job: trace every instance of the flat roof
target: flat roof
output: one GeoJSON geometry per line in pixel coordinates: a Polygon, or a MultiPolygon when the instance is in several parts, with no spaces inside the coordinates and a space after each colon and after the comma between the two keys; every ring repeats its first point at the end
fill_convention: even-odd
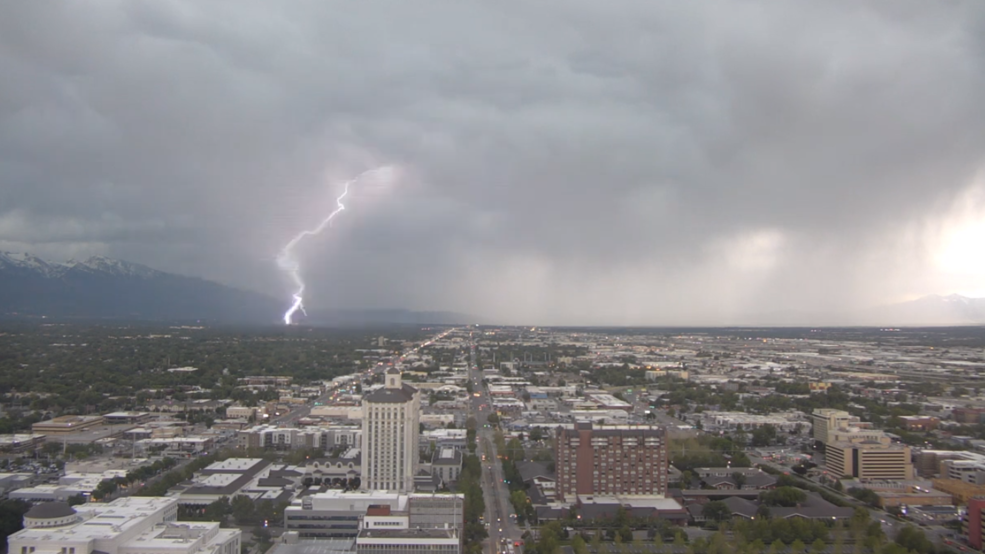
{"type": "Polygon", "coordinates": [[[23,529],[15,534],[18,539],[51,542],[74,542],[91,539],[109,539],[129,531],[144,522],[146,518],[178,502],[176,499],[164,497],[125,497],[106,504],[98,503],[90,503],[76,506],[75,509],[85,520],[79,524],[55,528],[45,528],[23,529]]]}

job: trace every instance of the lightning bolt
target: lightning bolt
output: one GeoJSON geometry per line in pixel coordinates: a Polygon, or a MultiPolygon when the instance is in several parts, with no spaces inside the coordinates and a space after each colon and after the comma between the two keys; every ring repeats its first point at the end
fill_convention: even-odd
{"type": "Polygon", "coordinates": [[[279,268],[288,274],[295,287],[295,291],[292,295],[292,304],[283,316],[283,320],[286,325],[291,325],[294,315],[299,311],[306,315],[303,303],[303,297],[306,287],[301,274],[300,264],[293,254],[294,247],[306,237],[318,235],[326,228],[330,226],[333,219],[346,209],[343,201],[348,194],[350,187],[368,175],[391,170],[385,166],[366,171],[344,183],[343,192],[336,199],[336,208],[313,229],[302,231],[293,237],[281,250],[277,257],[277,263],[279,268]]]}

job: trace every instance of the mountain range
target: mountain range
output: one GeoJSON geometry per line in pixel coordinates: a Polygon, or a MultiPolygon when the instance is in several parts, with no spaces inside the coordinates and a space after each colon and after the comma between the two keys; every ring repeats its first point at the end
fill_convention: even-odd
{"type": "MultiPolygon", "coordinates": [[[[0,252],[0,317],[32,317],[188,321],[192,320],[222,323],[277,324],[285,307],[284,302],[259,293],[239,289],[202,279],[160,271],[143,265],[97,256],[82,261],[52,262],[31,255],[0,252]]],[[[737,321],[734,325],[799,326],[926,326],[985,325],[985,298],[972,298],[954,294],[949,296],[931,295],[911,301],[858,310],[849,314],[811,314],[789,311],[761,314],[746,321],[737,321]]],[[[307,325],[458,324],[476,322],[476,317],[452,312],[423,312],[393,309],[389,310],[310,310],[303,323],[307,325]]]]}
{"type": "Polygon", "coordinates": [[[808,312],[792,309],[757,314],[730,322],[730,326],[742,327],[746,326],[779,327],[841,327],[845,326],[868,327],[920,327],[985,325],[985,298],[975,298],[954,294],[946,296],[938,295],[928,295],[914,300],[871,307],[861,307],[843,312],[826,312],[822,311],[808,312]]]}
{"type": "Polygon", "coordinates": [[[898,326],[922,325],[929,326],[954,325],[985,325],[985,298],[973,298],[955,294],[945,296],[937,295],[925,296],[914,300],[880,307],[867,313],[867,318],[875,324],[890,324],[898,326]]]}
{"type": "MultiPolygon", "coordinates": [[[[283,302],[258,293],[239,289],[206,280],[159,271],[143,265],[97,256],[82,261],[52,262],[31,255],[0,252],[0,317],[33,317],[187,321],[193,320],[229,323],[262,324],[278,323],[285,307],[283,302]]],[[[436,324],[467,323],[470,317],[450,312],[423,312],[396,309],[392,310],[355,310],[311,311],[303,323],[314,325],[436,324]]]]}

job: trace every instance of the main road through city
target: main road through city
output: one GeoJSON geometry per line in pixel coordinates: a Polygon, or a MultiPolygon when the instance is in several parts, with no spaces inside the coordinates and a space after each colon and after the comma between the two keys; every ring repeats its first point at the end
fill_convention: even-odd
{"type": "MultiPolygon", "coordinates": [[[[381,361],[366,371],[366,377],[384,372],[387,368],[403,361],[406,357],[416,353],[421,349],[443,338],[458,329],[449,329],[419,343],[415,346],[386,361],[381,361]]],[[[274,418],[269,423],[281,425],[295,425],[298,420],[308,416],[311,410],[312,405],[306,405],[274,418]]],[[[314,405],[330,404],[339,393],[337,389],[329,389],[322,396],[315,400],[314,405]]]]}
{"type": "Polygon", "coordinates": [[[476,418],[477,424],[478,453],[485,456],[482,462],[482,485],[484,501],[486,506],[485,520],[489,534],[486,551],[491,554],[514,551],[518,553],[522,551],[522,547],[515,547],[521,540],[522,531],[510,516],[513,512],[509,496],[508,486],[505,482],[501,464],[496,455],[494,441],[494,427],[488,424],[488,416],[492,413],[490,397],[482,382],[482,373],[477,362],[476,342],[470,332],[470,354],[469,373],[474,392],[470,405],[470,414],[476,418]]]}

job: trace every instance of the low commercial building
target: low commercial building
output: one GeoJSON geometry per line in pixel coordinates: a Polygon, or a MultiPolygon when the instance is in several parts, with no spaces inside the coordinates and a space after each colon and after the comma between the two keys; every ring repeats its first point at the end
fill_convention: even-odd
{"type": "Polygon", "coordinates": [[[405,528],[403,529],[361,529],[356,540],[356,554],[418,554],[423,551],[435,554],[461,554],[461,541],[457,529],[429,529],[405,528]]]}
{"type": "Polygon", "coordinates": [[[976,485],[953,479],[943,479],[940,478],[932,480],[934,489],[951,494],[953,503],[959,505],[964,505],[969,503],[971,499],[977,496],[985,496],[985,485],[976,485]]]}
{"type": "MultiPolygon", "coordinates": [[[[965,450],[924,450],[914,455],[914,463],[916,470],[921,477],[928,478],[938,476],[945,478],[953,478],[962,479],[959,475],[949,476],[951,469],[943,464],[948,461],[955,460],[969,461],[974,465],[985,467],[985,455],[965,450]]],[[[975,478],[967,482],[976,482],[975,478]]]]}
{"type": "Polygon", "coordinates": [[[65,415],[54,418],[50,420],[38,422],[32,425],[32,430],[35,434],[56,435],[75,433],[88,429],[99,426],[104,424],[104,418],[100,416],[65,415]]]}
{"type": "Polygon", "coordinates": [[[0,453],[7,454],[20,454],[29,452],[33,452],[42,446],[46,439],[46,435],[33,433],[31,434],[12,434],[0,435],[0,453]]]}
{"type": "Polygon", "coordinates": [[[362,408],[358,404],[346,405],[334,404],[330,405],[316,406],[311,409],[309,413],[312,417],[343,419],[358,421],[362,419],[362,408]]]}
{"type": "Polygon", "coordinates": [[[906,506],[910,507],[921,506],[949,506],[953,504],[952,496],[946,492],[934,490],[917,491],[912,489],[908,491],[876,491],[879,498],[879,506],[883,508],[906,506]]]}
{"type": "Polygon", "coordinates": [[[963,424],[977,424],[985,422],[985,408],[975,407],[957,407],[952,410],[952,416],[955,422],[963,424]]]}
{"type": "Polygon", "coordinates": [[[241,448],[266,448],[278,450],[293,450],[305,448],[328,449],[339,446],[356,446],[360,444],[362,432],[360,427],[349,425],[331,425],[299,428],[285,427],[269,424],[263,424],[238,431],[238,443],[241,448]]]}
{"type": "Polygon", "coordinates": [[[707,411],[701,415],[704,426],[709,429],[738,430],[750,431],[765,426],[771,426],[779,431],[788,432],[793,432],[806,427],[807,423],[803,416],[800,412],[787,412],[765,415],[747,414],[743,412],[727,412],[707,411]]]}
{"type": "Polygon", "coordinates": [[[14,554],[47,553],[78,554],[108,553],[153,554],[158,553],[179,554],[239,554],[241,547],[241,531],[237,529],[221,529],[218,522],[177,522],[178,503],[174,498],[152,497],[125,497],[106,503],[89,503],[72,508],[67,503],[55,502],[36,505],[24,515],[24,528],[8,537],[8,551],[14,554]]]}
{"type": "Polygon", "coordinates": [[[648,370],[644,373],[647,380],[652,381],[663,380],[672,378],[681,379],[686,381],[689,377],[689,372],[685,370],[665,369],[661,369],[657,370],[648,370]]]}
{"type": "Polygon", "coordinates": [[[252,386],[259,386],[263,385],[268,386],[286,387],[292,385],[293,378],[289,376],[246,376],[248,377],[239,378],[237,382],[241,385],[252,386]]]}
{"type": "Polygon", "coordinates": [[[231,498],[241,493],[246,489],[257,486],[259,480],[266,477],[270,473],[271,465],[270,461],[258,458],[231,458],[224,461],[213,463],[194,475],[190,485],[180,491],[177,495],[177,499],[182,505],[205,506],[223,497],[231,498]]]}
{"type": "Polygon", "coordinates": [[[8,497],[23,500],[31,503],[50,502],[66,502],[71,498],[80,496],[89,497],[102,481],[126,476],[127,471],[122,469],[107,469],[102,471],[69,472],[59,478],[57,484],[41,484],[36,486],[19,488],[10,492],[8,497]]]}
{"type": "Polygon", "coordinates": [[[28,487],[35,477],[36,476],[32,473],[23,472],[25,473],[0,473],[0,497],[4,497],[11,491],[23,488],[28,487]]]}
{"type": "Polygon", "coordinates": [[[358,537],[362,518],[370,512],[379,515],[385,510],[388,515],[406,518],[405,526],[424,529],[460,529],[464,518],[464,494],[402,494],[384,491],[352,491],[331,490],[299,498],[284,510],[286,531],[297,532],[300,539],[341,539],[358,537]]]}
{"type": "Polygon", "coordinates": [[[462,470],[463,464],[463,455],[461,451],[453,448],[443,448],[435,451],[431,461],[432,469],[432,474],[438,477],[443,483],[448,484],[456,482],[462,470]]]}
{"type": "Polygon", "coordinates": [[[943,478],[959,480],[968,483],[978,485],[985,485],[985,464],[981,460],[959,459],[948,459],[941,462],[940,469],[940,474],[943,478]]]}
{"type": "Polygon", "coordinates": [[[47,502],[66,502],[71,498],[91,493],[94,487],[86,487],[84,482],[77,485],[65,485],[43,484],[35,486],[17,488],[8,493],[8,498],[22,500],[33,504],[37,504],[47,502]]]}
{"type": "Polygon", "coordinates": [[[928,416],[901,416],[900,418],[903,422],[904,426],[908,431],[923,432],[934,430],[939,426],[940,422],[939,418],[928,416]]]}
{"type": "MultiPolygon", "coordinates": [[[[815,492],[806,492],[804,501],[793,507],[783,507],[775,506],[769,507],[770,517],[776,519],[789,519],[793,518],[812,519],[826,521],[850,519],[854,513],[854,508],[837,506],[825,500],[815,492]]],[[[756,498],[745,498],[737,495],[718,498],[714,498],[726,504],[731,513],[732,517],[751,520],[756,518],[759,512],[761,504],[756,498]]],[[[692,503],[686,507],[693,521],[700,523],[705,521],[703,510],[705,503],[692,503]]]]}
{"type": "Polygon", "coordinates": [[[239,431],[245,429],[250,426],[250,422],[246,419],[224,419],[222,420],[216,420],[211,428],[214,430],[239,431]]]}
{"type": "Polygon", "coordinates": [[[253,407],[237,406],[229,406],[226,410],[226,417],[232,419],[246,419],[248,420],[256,415],[257,408],[253,407]]]}
{"type": "Polygon", "coordinates": [[[341,486],[347,483],[354,483],[361,475],[361,451],[357,448],[350,448],[337,457],[321,459],[309,460],[303,468],[305,482],[321,485],[341,486]]]}
{"type": "Polygon", "coordinates": [[[106,424],[126,424],[137,425],[145,423],[153,419],[153,415],[148,412],[119,411],[103,415],[106,424]]]}
{"type": "Polygon", "coordinates": [[[149,438],[138,440],[137,444],[142,451],[147,451],[156,448],[163,448],[162,453],[167,454],[195,454],[210,451],[214,445],[214,439],[207,437],[168,437],[166,438],[149,438]]]}
{"type": "Polygon", "coordinates": [[[430,427],[445,427],[450,424],[454,424],[457,416],[453,413],[422,413],[418,422],[430,427]]]}
{"type": "MultiPolygon", "coordinates": [[[[688,518],[688,513],[676,499],[645,495],[583,496],[579,495],[575,503],[579,515],[582,519],[601,520],[613,520],[621,510],[625,510],[630,516],[649,519],[654,518],[659,518],[678,525],[684,525],[688,518]]],[[[538,515],[546,511],[538,509],[538,515]]]]}
{"type": "Polygon", "coordinates": [[[760,490],[776,488],[777,478],[757,468],[740,468],[720,467],[718,468],[695,468],[694,472],[706,487],[718,490],[760,490]]]}
{"type": "Polygon", "coordinates": [[[434,429],[432,430],[425,430],[421,435],[420,445],[424,446],[428,446],[433,443],[436,448],[454,448],[460,450],[466,449],[467,429],[434,429]]]}
{"type": "Polygon", "coordinates": [[[598,409],[611,410],[622,410],[628,413],[633,411],[633,407],[630,403],[620,399],[610,394],[591,394],[586,396],[600,408],[598,409]]]}

